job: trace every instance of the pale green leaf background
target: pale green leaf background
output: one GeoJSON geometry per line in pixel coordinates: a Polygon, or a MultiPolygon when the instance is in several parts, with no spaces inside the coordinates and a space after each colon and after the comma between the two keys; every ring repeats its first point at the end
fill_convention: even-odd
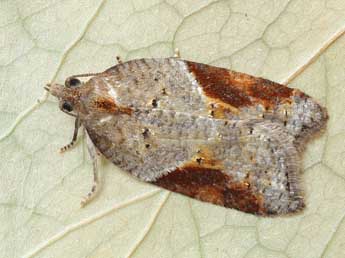
{"type": "Polygon", "coordinates": [[[0,258],[35,257],[68,258],[149,257],[160,258],[207,257],[286,258],[345,257],[345,35],[345,0],[230,0],[226,1],[198,0],[29,0],[0,0],[0,7],[0,254],[0,258]],[[125,60],[141,57],[170,57],[177,46],[183,58],[225,67],[289,84],[306,92],[327,106],[330,116],[326,133],[308,146],[304,159],[303,175],[307,207],[302,214],[283,218],[262,218],[200,202],[139,182],[107,161],[102,161],[103,190],[95,201],[82,210],[79,205],[81,198],[89,191],[92,184],[92,167],[82,138],[76,148],[62,155],[57,150],[70,140],[73,132],[73,119],[60,111],[54,98],[45,96],[43,86],[50,81],[63,82],[65,77],[72,74],[101,71],[115,64],[117,54],[125,60]]]}

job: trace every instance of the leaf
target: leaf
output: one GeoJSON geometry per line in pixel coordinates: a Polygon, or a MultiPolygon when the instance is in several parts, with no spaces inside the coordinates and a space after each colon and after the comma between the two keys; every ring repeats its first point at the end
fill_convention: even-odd
{"type": "Polygon", "coordinates": [[[7,1],[0,2],[0,179],[0,257],[186,257],[304,257],[343,257],[345,241],[345,108],[345,54],[344,50],[345,38],[345,2],[338,0],[317,1],[297,0],[256,1],[244,0],[215,1],[167,0],[142,0],[122,1],[118,0],[24,1],[7,1]],[[117,54],[126,60],[138,57],[156,57],[171,56],[175,47],[179,48],[183,58],[217,65],[287,83],[306,92],[327,106],[330,116],[326,133],[308,145],[304,160],[304,179],[307,207],[303,213],[291,217],[270,219],[258,217],[200,202],[141,183],[105,160],[102,165],[103,189],[98,198],[83,210],[79,206],[80,200],[90,189],[92,182],[92,169],[82,138],[76,148],[61,156],[57,150],[71,139],[73,128],[73,120],[59,111],[55,99],[44,96],[43,87],[49,81],[63,81],[66,76],[79,73],[101,71],[115,64],[117,54]]]}

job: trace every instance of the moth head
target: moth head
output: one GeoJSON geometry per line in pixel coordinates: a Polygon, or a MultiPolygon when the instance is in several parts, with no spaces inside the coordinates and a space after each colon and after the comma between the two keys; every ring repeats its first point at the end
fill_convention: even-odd
{"type": "Polygon", "coordinates": [[[64,85],[56,83],[49,84],[48,83],[46,87],[43,87],[54,96],[58,98],[59,102],[59,106],[61,110],[73,116],[77,116],[76,115],[79,111],[80,103],[79,105],[80,99],[82,82],[77,78],[75,77],[68,77],[65,81],[64,85]]]}

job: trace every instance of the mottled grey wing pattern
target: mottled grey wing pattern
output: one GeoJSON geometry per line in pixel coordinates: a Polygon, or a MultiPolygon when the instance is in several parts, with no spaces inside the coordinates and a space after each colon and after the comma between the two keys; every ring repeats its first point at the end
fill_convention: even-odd
{"type": "Polygon", "coordinates": [[[158,109],[178,111],[207,116],[208,112],[207,104],[207,100],[203,95],[197,82],[184,63],[178,59],[172,58],[164,59],[147,59],[133,60],[116,66],[107,70],[104,77],[98,78],[105,81],[108,87],[113,87],[117,95],[118,104],[122,106],[137,108],[158,109]]]}
{"type": "Polygon", "coordinates": [[[296,211],[304,207],[303,199],[298,181],[300,166],[297,139],[301,141],[324,123],[326,115],[320,106],[309,97],[300,92],[266,80],[222,69],[172,58],[164,59],[146,59],[134,60],[118,65],[91,79],[85,86],[91,88],[83,102],[87,115],[82,118],[84,125],[96,147],[112,162],[140,179],[201,200],[261,215],[276,214],[283,214],[296,211]],[[314,110],[320,110],[316,115],[314,110]],[[242,86],[238,85],[242,79],[242,86]]]}

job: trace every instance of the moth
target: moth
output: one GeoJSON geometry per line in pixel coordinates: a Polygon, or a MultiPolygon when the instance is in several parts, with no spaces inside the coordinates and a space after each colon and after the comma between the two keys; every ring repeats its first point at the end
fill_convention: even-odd
{"type": "Polygon", "coordinates": [[[185,60],[178,57],[153,59],[147,58],[123,62],[119,59],[118,64],[100,73],[75,75],[67,78],[64,85],[53,83],[45,87],[52,95],[58,98],[60,109],[75,118],[75,127],[72,142],[64,147],[62,151],[71,147],[77,139],[78,129],[83,126],[91,143],[89,149],[94,165],[94,184],[91,191],[81,204],[85,205],[92,199],[98,188],[99,181],[96,151],[122,169],[139,179],[178,193],[203,201],[249,213],[265,216],[289,214],[302,210],[305,206],[300,180],[301,174],[301,158],[304,147],[308,140],[324,128],[328,117],[326,109],[306,94],[298,90],[268,80],[221,68],[185,60]]]}

